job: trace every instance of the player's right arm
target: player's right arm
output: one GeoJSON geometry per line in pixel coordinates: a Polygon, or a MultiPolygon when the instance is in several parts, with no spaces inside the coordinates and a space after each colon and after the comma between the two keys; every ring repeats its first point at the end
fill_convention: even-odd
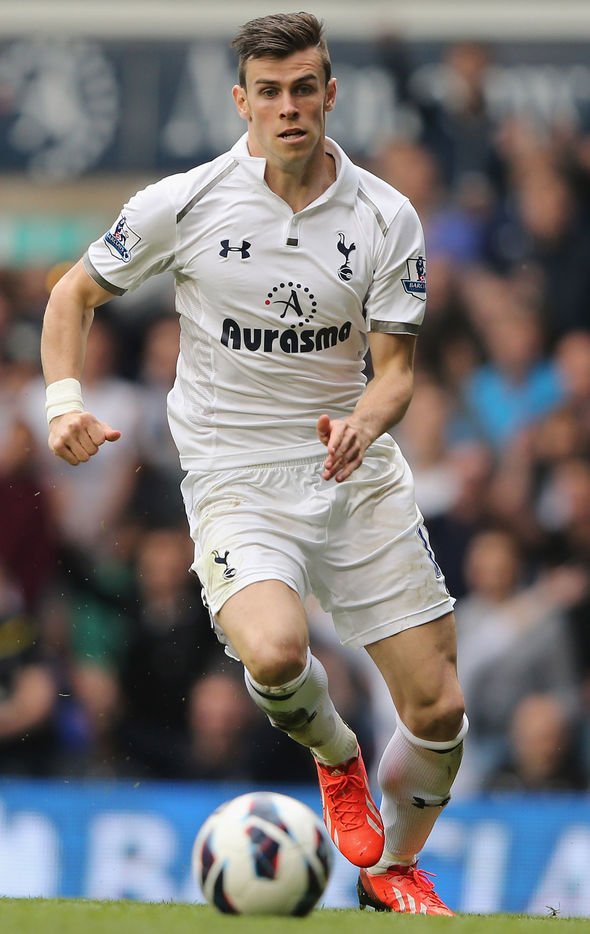
{"type": "Polygon", "coordinates": [[[60,399],[56,406],[58,413],[49,422],[48,446],[55,454],[73,465],[88,461],[105,441],[116,441],[120,436],[120,432],[101,421],[89,412],[83,410],[81,395],[77,397],[75,380],[79,384],[83,369],[87,337],[94,315],[94,309],[112,298],[113,294],[100,286],[85,270],[81,260],[53,286],[44,317],[41,344],[41,356],[45,380],[48,387],[48,399],[60,399]]]}

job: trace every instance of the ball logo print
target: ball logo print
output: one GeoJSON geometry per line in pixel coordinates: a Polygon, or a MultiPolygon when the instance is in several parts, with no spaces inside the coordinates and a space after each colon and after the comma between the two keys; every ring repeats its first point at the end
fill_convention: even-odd
{"type": "Polygon", "coordinates": [[[253,792],[233,799],[214,811],[199,830],[193,847],[192,866],[194,876],[209,904],[226,914],[258,914],[304,916],[310,913],[324,892],[331,873],[333,858],[330,842],[322,822],[309,807],[290,797],[272,792],[253,792]]]}

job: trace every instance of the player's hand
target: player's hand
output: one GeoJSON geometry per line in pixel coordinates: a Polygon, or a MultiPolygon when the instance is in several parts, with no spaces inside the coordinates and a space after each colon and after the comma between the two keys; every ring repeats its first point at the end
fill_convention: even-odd
{"type": "Polygon", "coordinates": [[[88,460],[98,452],[99,448],[105,441],[114,442],[120,438],[121,432],[100,421],[89,412],[70,412],[52,419],[49,428],[48,446],[53,453],[72,465],[77,465],[88,460]]]}
{"type": "Polygon", "coordinates": [[[342,482],[361,464],[366,450],[371,440],[359,427],[355,426],[347,419],[332,419],[327,415],[321,415],[317,423],[317,431],[320,441],[327,447],[328,451],[322,475],[323,479],[328,480],[335,478],[336,482],[342,482]]]}

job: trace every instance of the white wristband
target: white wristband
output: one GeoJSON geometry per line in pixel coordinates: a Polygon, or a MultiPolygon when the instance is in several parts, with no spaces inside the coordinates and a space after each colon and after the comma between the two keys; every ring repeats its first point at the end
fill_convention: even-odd
{"type": "Polygon", "coordinates": [[[49,384],[46,389],[46,413],[48,425],[55,417],[71,412],[78,411],[84,411],[84,406],[82,395],[80,382],[74,378],[65,378],[49,384]]]}

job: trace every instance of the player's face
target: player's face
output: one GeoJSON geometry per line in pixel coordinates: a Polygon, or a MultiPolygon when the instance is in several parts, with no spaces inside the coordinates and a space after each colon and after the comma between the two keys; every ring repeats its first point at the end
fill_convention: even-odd
{"type": "Polygon", "coordinates": [[[246,87],[236,86],[232,89],[239,115],[248,122],[248,142],[251,155],[265,158],[276,166],[289,170],[299,163],[306,164],[317,153],[323,157],[323,145],[327,112],[333,109],[336,93],[336,83],[334,78],[326,84],[320,54],[316,48],[296,52],[284,59],[262,58],[248,61],[246,67],[246,87]]]}

